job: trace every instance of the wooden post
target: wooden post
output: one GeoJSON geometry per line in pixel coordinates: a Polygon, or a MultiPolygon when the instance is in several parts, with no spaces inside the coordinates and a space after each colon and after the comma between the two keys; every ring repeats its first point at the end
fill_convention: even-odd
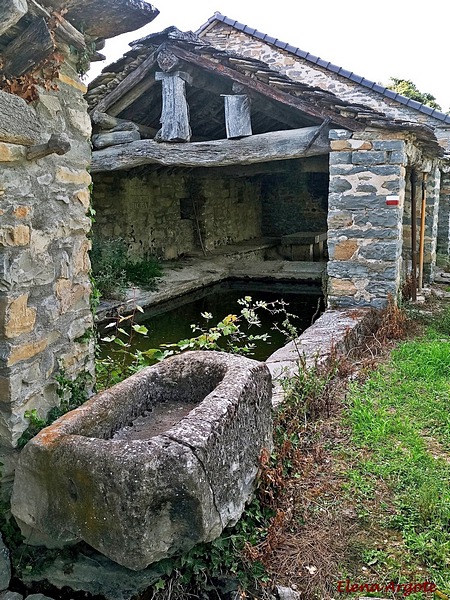
{"type": "Polygon", "coordinates": [[[415,169],[412,169],[410,177],[411,187],[411,259],[412,263],[411,268],[411,299],[415,302],[417,298],[417,257],[416,253],[417,237],[417,218],[416,177],[416,173],[415,169]]]}
{"type": "Polygon", "coordinates": [[[186,98],[186,91],[185,86],[186,82],[192,84],[191,76],[187,73],[177,71],[172,73],[156,72],[155,79],[162,82],[162,112],[160,121],[162,126],[155,138],[156,141],[165,142],[189,142],[192,134],[189,121],[189,109],[186,98]]]}
{"type": "Polygon", "coordinates": [[[426,206],[427,192],[427,181],[428,173],[424,172],[422,182],[422,191],[421,214],[420,234],[419,255],[419,271],[418,288],[420,292],[422,290],[423,282],[424,251],[425,229],[426,206]]]}
{"type": "Polygon", "coordinates": [[[236,139],[252,135],[251,117],[250,110],[250,98],[246,95],[241,94],[239,95],[221,95],[224,97],[226,130],[228,139],[236,139]]]}

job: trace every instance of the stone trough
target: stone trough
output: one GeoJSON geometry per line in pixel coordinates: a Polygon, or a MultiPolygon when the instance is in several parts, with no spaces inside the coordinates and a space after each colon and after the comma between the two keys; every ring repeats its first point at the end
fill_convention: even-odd
{"type": "Polygon", "coordinates": [[[271,379],[266,365],[249,359],[216,352],[189,352],[145,369],[106,391],[96,395],[81,407],[64,416],[33,438],[22,451],[14,483],[12,510],[29,544],[59,547],[82,540],[123,566],[137,571],[165,557],[186,551],[199,542],[214,540],[226,526],[236,523],[254,490],[261,450],[272,446],[271,379]]]}

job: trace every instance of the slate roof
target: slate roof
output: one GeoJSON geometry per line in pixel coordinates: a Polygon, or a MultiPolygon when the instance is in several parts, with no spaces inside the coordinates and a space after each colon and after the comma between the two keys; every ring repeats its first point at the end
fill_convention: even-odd
{"type": "Polygon", "coordinates": [[[363,77],[303,50],[257,30],[230,18],[217,12],[195,32],[199,34],[216,21],[219,21],[260,40],[292,54],[352,81],[356,83],[381,94],[386,97],[441,121],[450,125],[450,116],[428,106],[406,97],[363,77]]]}

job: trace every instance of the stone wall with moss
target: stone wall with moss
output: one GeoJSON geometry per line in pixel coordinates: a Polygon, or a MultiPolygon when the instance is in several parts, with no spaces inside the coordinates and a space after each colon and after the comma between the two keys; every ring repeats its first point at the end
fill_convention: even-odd
{"type": "Polygon", "coordinates": [[[64,65],[55,91],[41,91],[40,98],[26,108],[36,123],[36,144],[46,143],[51,134],[66,133],[72,148],[65,156],[52,155],[34,160],[26,160],[26,146],[0,141],[0,457],[4,464],[3,475],[6,479],[12,475],[17,441],[28,425],[24,412],[36,409],[41,418],[59,402],[54,376],[63,368],[70,379],[85,370],[92,371],[93,341],[88,339],[92,323],[90,307],[89,254],[90,242],[87,237],[91,224],[88,214],[91,178],[89,172],[91,127],[83,94],[85,88],[70,65],[64,65]]]}

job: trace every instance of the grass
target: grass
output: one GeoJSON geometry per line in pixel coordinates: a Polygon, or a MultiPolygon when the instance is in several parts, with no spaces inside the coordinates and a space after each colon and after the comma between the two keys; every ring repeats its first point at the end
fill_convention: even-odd
{"type": "MultiPolygon", "coordinates": [[[[346,473],[347,482],[344,486],[366,520],[366,538],[360,536],[361,546],[350,569],[353,577],[361,577],[357,570],[365,563],[366,573],[388,582],[433,581],[444,594],[450,592],[450,340],[449,332],[450,310],[447,309],[421,337],[401,343],[392,353],[389,361],[381,366],[362,384],[353,385],[348,396],[348,408],[344,420],[351,433],[350,444],[343,452],[346,461],[353,463],[346,473]]],[[[427,597],[423,592],[409,594],[410,599],[427,597]]]]}
{"type": "Polygon", "coordinates": [[[94,237],[91,254],[92,274],[95,285],[102,297],[110,299],[123,299],[128,288],[134,285],[148,290],[155,290],[162,273],[162,268],[156,257],[147,256],[140,260],[132,260],[127,256],[128,249],[124,240],[120,238],[108,240],[102,240],[94,237]]]}

